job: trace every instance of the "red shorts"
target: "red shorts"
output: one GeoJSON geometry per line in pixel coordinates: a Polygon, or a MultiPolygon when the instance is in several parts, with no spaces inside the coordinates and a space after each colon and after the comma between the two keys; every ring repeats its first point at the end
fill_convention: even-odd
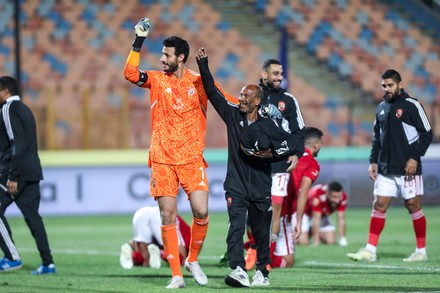
{"type": "Polygon", "coordinates": [[[151,162],[151,172],[150,191],[150,195],[155,197],[166,196],[177,196],[178,192],[179,183],[184,191],[188,194],[192,193],[194,191],[199,190],[208,191],[208,179],[206,173],[206,169],[207,165],[203,158],[201,160],[193,163],[181,165],[173,165],[151,162]]]}

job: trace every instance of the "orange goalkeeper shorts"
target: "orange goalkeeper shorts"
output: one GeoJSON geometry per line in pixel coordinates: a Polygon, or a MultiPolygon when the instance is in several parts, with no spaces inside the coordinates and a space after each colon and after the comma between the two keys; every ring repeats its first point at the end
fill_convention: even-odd
{"type": "Polygon", "coordinates": [[[187,195],[194,191],[199,190],[208,191],[208,179],[206,173],[206,169],[207,165],[202,158],[200,161],[188,164],[180,165],[173,165],[151,162],[151,172],[150,191],[150,195],[155,197],[166,196],[177,196],[178,192],[179,183],[187,195]]]}

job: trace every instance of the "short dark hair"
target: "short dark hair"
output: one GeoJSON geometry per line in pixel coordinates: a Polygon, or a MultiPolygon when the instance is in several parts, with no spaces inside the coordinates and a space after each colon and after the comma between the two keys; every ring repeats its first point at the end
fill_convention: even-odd
{"type": "Polygon", "coordinates": [[[8,89],[9,92],[12,96],[17,95],[19,94],[18,85],[16,79],[10,76],[1,76],[0,79],[0,90],[8,89]]]}
{"type": "Polygon", "coordinates": [[[267,71],[267,70],[270,66],[270,65],[274,64],[278,65],[282,65],[280,61],[276,59],[268,59],[264,61],[262,66],[262,70],[267,71]]]}
{"type": "Polygon", "coordinates": [[[402,81],[400,74],[396,70],[392,69],[387,69],[382,75],[382,79],[386,79],[391,78],[394,82],[399,83],[402,81]]]}
{"type": "Polygon", "coordinates": [[[323,135],[323,133],[320,129],[313,127],[305,127],[303,131],[304,133],[304,143],[307,144],[312,142],[312,140],[321,139],[323,135]]]}
{"type": "Polygon", "coordinates": [[[329,193],[330,191],[339,192],[343,190],[343,186],[341,185],[342,184],[336,181],[333,181],[327,184],[329,193]]]}
{"type": "Polygon", "coordinates": [[[172,36],[163,40],[162,44],[166,47],[174,47],[175,49],[175,55],[177,58],[180,54],[184,54],[185,58],[184,56],[183,62],[184,64],[187,60],[189,55],[190,49],[187,41],[177,36],[172,36]]]}

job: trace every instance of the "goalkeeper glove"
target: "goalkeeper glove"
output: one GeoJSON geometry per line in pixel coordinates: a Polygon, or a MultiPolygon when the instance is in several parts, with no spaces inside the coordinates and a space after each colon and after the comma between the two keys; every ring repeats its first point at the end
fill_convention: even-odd
{"type": "Polygon", "coordinates": [[[150,23],[148,18],[142,18],[134,27],[135,32],[137,37],[147,37],[150,29],[150,23]]]}
{"type": "Polygon", "coordinates": [[[271,104],[266,104],[268,105],[263,105],[262,110],[263,115],[272,119],[281,119],[282,117],[282,115],[278,108],[275,105],[271,104]]]}

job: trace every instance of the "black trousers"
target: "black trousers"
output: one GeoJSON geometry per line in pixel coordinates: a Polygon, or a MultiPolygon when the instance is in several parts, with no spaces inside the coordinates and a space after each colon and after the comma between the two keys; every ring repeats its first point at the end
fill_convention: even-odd
{"type": "Polygon", "coordinates": [[[5,257],[11,260],[16,260],[20,258],[13,241],[11,229],[5,216],[5,212],[8,206],[14,201],[24,216],[25,221],[31,232],[35,240],[43,265],[48,265],[54,262],[53,260],[49,245],[47,234],[43,221],[38,211],[41,197],[40,192],[39,182],[18,182],[18,193],[13,200],[3,189],[0,189],[0,245],[5,257]]]}
{"type": "Polygon", "coordinates": [[[229,219],[229,225],[227,239],[227,248],[229,256],[229,265],[232,270],[239,266],[245,270],[244,245],[243,238],[245,231],[247,216],[249,221],[256,244],[257,256],[256,268],[262,272],[266,277],[269,273],[267,266],[270,262],[270,233],[272,214],[270,194],[264,201],[252,201],[242,197],[232,195],[227,193],[226,196],[229,219]]]}

